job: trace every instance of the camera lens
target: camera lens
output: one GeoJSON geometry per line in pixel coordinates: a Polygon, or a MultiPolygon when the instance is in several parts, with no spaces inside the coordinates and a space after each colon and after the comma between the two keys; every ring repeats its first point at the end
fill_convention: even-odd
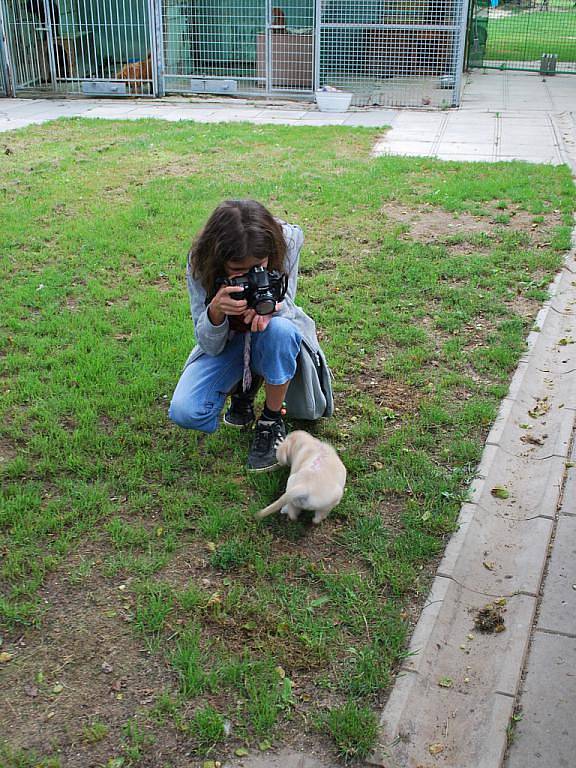
{"type": "Polygon", "coordinates": [[[260,315],[267,315],[273,313],[275,309],[276,302],[271,298],[264,298],[257,301],[254,306],[255,311],[260,315]]]}

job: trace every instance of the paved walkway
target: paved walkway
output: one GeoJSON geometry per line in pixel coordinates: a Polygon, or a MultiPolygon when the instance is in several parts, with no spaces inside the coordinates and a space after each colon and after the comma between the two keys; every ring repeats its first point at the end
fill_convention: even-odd
{"type": "MultiPolygon", "coordinates": [[[[457,533],[452,537],[410,645],[415,655],[408,657],[382,716],[381,744],[372,762],[391,768],[561,768],[575,765],[576,741],[576,451],[573,438],[576,409],[576,345],[557,342],[576,338],[576,242],[536,321],[539,332],[534,331],[488,439],[470,501],[462,509],[457,533]],[[473,612],[499,599],[507,631],[483,636],[474,629],[473,612]],[[532,424],[536,443],[523,442],[526,422],[532,424]],[[504,485],[510,493],[507,499],[496,498],[490,491],[504,485]],[[508,737],[515,734],[508,750],[508,737]]],[[[313,105],[214,99],[114,100],[0,100],[0,132],[64,116],[134,119],[149,117],[169,120],[228,121],[306,125],[392,126],[375,145],[374,154],[409,154],[446,159],[569,163],[576,174],[576,77],[558,76],[543,80],[536,74],[485,72],[467,78],[462,108],[443,112],[407,110],[361,109],[334,115],[318,112],[313,105]]],[[[248,768],[332,768],[313,756],[283,750],[279,755],[253,756],[241,762],[248,768]]]]}

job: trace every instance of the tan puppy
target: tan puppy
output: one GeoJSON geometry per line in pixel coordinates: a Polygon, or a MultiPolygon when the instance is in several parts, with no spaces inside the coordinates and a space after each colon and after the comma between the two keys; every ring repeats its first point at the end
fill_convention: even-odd
{"type": "Polygon", "coordinates": [[[301,430],[290,433],[277,449],[277,459],[281,465],[290,465],[291,471],[287,484],[286,491],[277,501],[256,513],[256,518],[260,520],[279,510],[292,520],[296,520],[302,510],[313,510],[315,514],[312,521],[316,524],[320,523],[340,501],[343,495],[346,479],[346,469],[333,448],[301,430]]]}

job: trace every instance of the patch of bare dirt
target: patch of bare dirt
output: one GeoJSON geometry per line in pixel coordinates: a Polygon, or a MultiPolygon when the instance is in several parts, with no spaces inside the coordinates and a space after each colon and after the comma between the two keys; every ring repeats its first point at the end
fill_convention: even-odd
{"type": "Polygon", "coordinates": [[[0,435],[0,466],[16,458],[18,454],[18,452],[14,444],[5,437],[0,435]]]}
{"type": "MultiPolygon", "coordinates": [[[[441,208],[428,205],[417,208],[406,206],[393,202],[382,207],[381,212],[393,223],[399,224],[407,228],[404,237],[427,243],[442,243],[456,236],[460,238],[473,237],[483,233],[492,237],[497,235],[502,230],[507,230],[525,233],[531,243],[537,247],[545,247],[550,245],[553,232],[563,220],[559,211],[549,211],[542,222],[536,221],[534,214],[518,208],[510,207],[503,210],[488,206],[489,216],[475,216],[466,212],[452,213],[441,208]],[[502,215],[510,218],[506,223],[501,220],[502,215]]],[[[465,248],[463,242],[457,242],[450,245],[461,250],[465,248]]]]}
{"type": "Polygon", "coordinates": [[[148,178],[177,177],[187,177],[199,172],[199,164],[197,158],[183,156],[173,160],[158,163],[145,171],[148,178]]]}
{"type": "Polygon", "coordinates": [[[398,416],[415,413],[423,393],[415,387],[406,385],[397,381],[377,375],[377,371],[374,366],[369,363],[364,363],[362,374],[352,381],[351,391],[356,392],[360,391],[370,396],[378,407],[389,409],[398,416]]]}
{"type": "Polygon", "coordinates": [[[421,242],[438,242],[452,235],[463,233],[488,233],[490,229],[488,221],[483,217],[475,217],[469,214],[462,213],[457,216],[441,208],[429,206],[418,208],[403,206],[397,203],[387,203],[380,211],[393,223],[404,225],[407,229],[406,236],[421,242]]]}
{"type": "MultiPolygon", "coordinates": [[[[174,683],[172,677],[158,658],[149,654],[128,623],[131,611],[131,598],[120,589],[122,583],[108,584],[91,575],[80,586],[72,585],[62,571],[48,579],[40,594],[45,606],[41,630],[30,630],[2,646],[14,655],[3,667],[3,689],[11,694],[0,698],[0,719],[3,724],[3,736],[13,748],[34,750],[41,755],[56,753],[67,768],[105,765],[109,759],[121,755],[124,735],[123,728],[130,719],[141,718],[140,713],[150,707],[160,692],[174,683]],[[103,724],[108,731],[101,740],[93,742],[86,735],[85,728],[94,721],[103,724]]],[[[142,763],[151,766],[169,762],[176,766],[190,765],[185,760],[175,759],[179,750],[177,735],[169,728],[154,728],[154,734],[163,733],[153,749],[155,757],[142,763]]],[[[141,729],[149,734],[149,724],[141,720],[141,729]]]]}

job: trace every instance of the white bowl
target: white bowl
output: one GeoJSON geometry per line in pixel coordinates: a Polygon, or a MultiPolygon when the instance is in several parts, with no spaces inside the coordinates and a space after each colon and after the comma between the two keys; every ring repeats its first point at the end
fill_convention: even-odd
{"type": "Polygon", "coordinates": [[[350,105],[353,95],[351,92],[329,91],[316,91],[316,102],[320,111],[327,112],[343,112],[347,111],[350,105]]]}

